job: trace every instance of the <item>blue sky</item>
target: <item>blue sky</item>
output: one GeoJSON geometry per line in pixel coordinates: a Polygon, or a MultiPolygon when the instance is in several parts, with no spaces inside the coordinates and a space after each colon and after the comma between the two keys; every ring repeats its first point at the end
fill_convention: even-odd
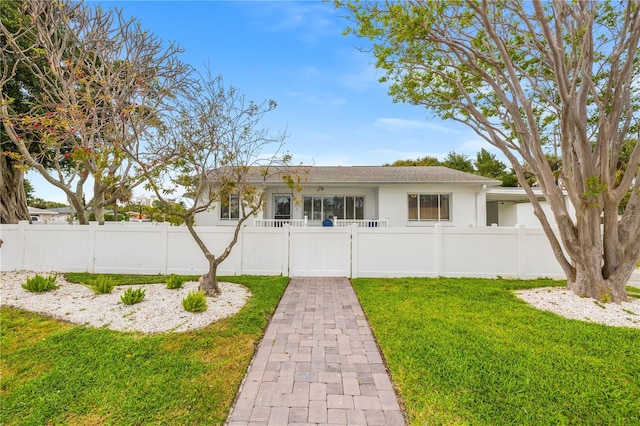
{"type": "MultiPolygon", "coordinates": [[[[286,130],[288,136],[285,147],[293,156],[293,163],[323,165],[380,165],[400,159],[414,159],[428,155],[442,158],[451,150],[474,157],[481,147],[489,148],[474,132],[457,123],[439,121],[422,107],[393,103],[387,92],[387,87],[377,81],[381,75],[375,68],[372,56],[358,49],[366,46],[366,41],[342,34],[348,22],[332,4],[318,1],[122,1],[100,0],[101,6],[121,8],[126,16],[137,18],[144,27],[166,42],[175,41],[186,50],[181,59],[203,71],[207,63],[215,75],[222,75],[226,84],[235,86],[249,99],[256,101],[274,99],[279,107],[265,117],[264,125],[275,132],[286,130]]],[[[64,194],[33,173],[27,175],[36,188],[36,196],[45,199],[66,202],[64,194]]],[[[138,188],[133,194],[141,196],[142,190],[138,188]]]]}

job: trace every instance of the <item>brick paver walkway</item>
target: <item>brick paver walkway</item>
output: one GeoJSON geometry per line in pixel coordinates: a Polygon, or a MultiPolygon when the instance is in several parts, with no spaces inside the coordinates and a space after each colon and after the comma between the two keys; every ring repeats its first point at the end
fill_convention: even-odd
{"type": "Polygon", "coordinates": [[[347,278],[292,278],[258,348],[227,422],[228,426],[287,425],[401,425],[405,424],[394,390],[367,321],[353,289],[347,278]]]}

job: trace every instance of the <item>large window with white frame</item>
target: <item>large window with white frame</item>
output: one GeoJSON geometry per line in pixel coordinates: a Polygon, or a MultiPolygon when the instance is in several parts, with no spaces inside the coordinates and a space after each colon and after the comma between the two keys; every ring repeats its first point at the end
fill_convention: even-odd
{"type": "Polygon", "coordinates": [[[227,196],[222,198],[220,202],[221,206],[220,211],[221,211],[220,216],[221,220],[238,220],[240,215],[239,200],[239,194],[233,193],[227,196]]]}
{"type": "Polygon", "coordinates": [[[303,208],[305,216],[310,220],[320,220],[337,218],[338,219],[352,219],[359,220],[364,219],[364,196],[332,195],[325,195],[323,196],[304,196],[303,208]]]}
{"type": "Polygon", "coordinates": [[[408,221],[450,221],[451,217],[451,212],[450,208],[451,198],[451,194],[430,194],[410,193],[408,196],[408,221]]]}

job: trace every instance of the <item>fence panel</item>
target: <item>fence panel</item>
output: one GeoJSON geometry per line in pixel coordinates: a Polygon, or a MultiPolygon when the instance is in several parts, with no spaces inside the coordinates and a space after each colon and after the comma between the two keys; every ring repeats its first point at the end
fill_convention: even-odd
{"type": "Polygon", "coordinates": [[[137,226],[100,226],[90,225],[90,228],[95,228],[94,247],[94,261],[93,272],[98,273],[158,274],[166,272],[166,236],[165,231],[167,227],[148,224],[141,224],[137,226]]]}
{"type": "MultiPolygon", "coordinates": [[[[94,245],[91,239],[94,227],[87,226],[80,230],[75,226],[66,224],[56,225],[31,225],[27,224],[18,224],[19,232],[23,232],[22,249],[23,260],[21,269],[27,270],[42,271],[87,272],[93,259],[93,253],[94,245]]],[[[7,246],[7,251],[12,250],[7,246]]],[[[5,250],[3,245],[3,255],[5,250]]]]}
{"type": "MultiPolygon", "coordinates": [[[[170,259],[169,270],[184,273],[203,273],[208,271],[208,263],[204,254],[188,231],[187,227],[178,227],[175,232],[172,230],[167,258],[170,259]]],[[[197,229],[198,234],[210,252],[216,255],[220,255],[231,241],[233,237],[234,227],[198,226],[197,229]]],[[[227,259],[219,265],[217,272],[220,275],[237,275],[241,274],[241,263],[243,247],[241,237],[238,241],[227,259]]]]}
{"type": "Polygon", "coordinates": [[[357,228],[357,247],[354,248],[356,258],[357,271],[354,271],[354,276],[361,277],[390,277],[433,276],[437,275],[436,258],[436,233],[435,228],[412,229],[408,228],[383,228],[377,229],[357,228]]]}
{"type": "MultiPolygon", "coordinates": [[[[167,266],[167,274],[172,273],[186,275],[197,275],[205,273],[208,269],[207,261],[204,254],[188,231],[187,227],[170,227],[168,231],[167,254],[166,252],[167,266]]],[[[197,227],[200,233],[200,228],[204,229],[209,227],[197,227]]]]}
{"type": "Polygon", "coordinates": [[[523,249],[522,260],[524,266],[521,274],[521,278],[528,279],[543,277],[558,279],[566,278],[564,272],[554,256],[549,240],[542,229],[536,229],[524,228],[525,242],[523,249]]]}
{"type": "Polygon", "coordinates": [[[22,263],[24,258],[24,252],[22,245],[24,239],[23,236],[19,235],[19,225],[0,225],[0,238],[2,241],[2,245],[0,248],[0,270],[6,271],[17,270],[23,269],[22,263]]]}
{"type": "Polygon", "coordinates": [[[351,228],[321,227],[310,227],[306,228],[290,228],[290,267],[289,276],[351,276],[351,228]]]}
{"type": "Polygon", "coordinates": [[[242,234],[242,274],[253,275],[288,275],[289,232],[289,227],[285,226],[278,228],[244,228],[242,234]]]}
{"type": "Polygon", "coordinates": [[[518,233],[516,228],[443,228],[443,239],[442,256],[443,262],[442,275],[450,277],[494,277],[499,276],[518,277],[518,233]]]}

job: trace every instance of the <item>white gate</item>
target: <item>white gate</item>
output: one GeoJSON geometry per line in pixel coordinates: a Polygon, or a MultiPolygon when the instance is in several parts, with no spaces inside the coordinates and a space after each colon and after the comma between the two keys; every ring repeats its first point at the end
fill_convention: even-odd
{"type": "Polygon", "coordinates": [[[334,276],[347,277],[351,276],[351,227],[314,227],[300,228],[290,227],[289,265],[289,276],[334,276]]]}

